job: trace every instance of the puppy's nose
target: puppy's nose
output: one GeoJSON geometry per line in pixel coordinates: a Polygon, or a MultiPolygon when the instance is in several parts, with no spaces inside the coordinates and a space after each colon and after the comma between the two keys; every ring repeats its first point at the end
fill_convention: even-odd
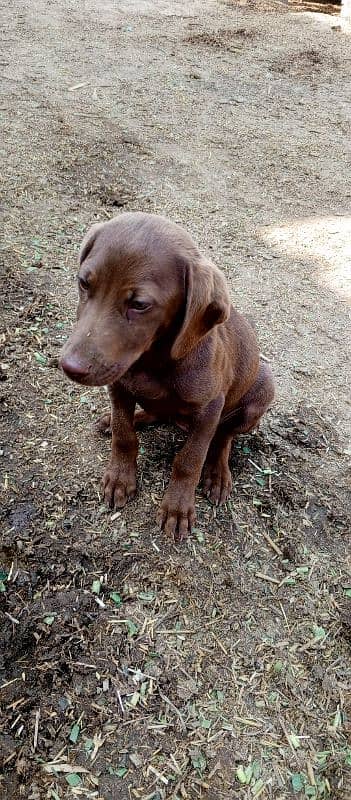
{"type": "Polygon", "coordinates": [[[83,381],[88,375],[90,370],[90,365],[85,362],[81,361],[77,356],[71,354],[62,356],[60,361],[60,365],[62,369],[67,375],[71,380],[79,382],[83,381]]]}

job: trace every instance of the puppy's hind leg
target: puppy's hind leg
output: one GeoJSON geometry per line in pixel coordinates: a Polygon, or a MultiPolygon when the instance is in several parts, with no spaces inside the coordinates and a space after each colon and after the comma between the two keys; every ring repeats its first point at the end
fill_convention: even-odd
{"type": "Polygon", "coordinates": [[[213,504],[218,505],[227,501],[232,488],[232,480],[228,462],[233,438],[239,434],[245,434],[257,427],[260,419],[273,402],[275,392],[272,373],[268,364],[261,362],[260,369],[256,381],[250,389],[243,397],[238,408],[221,421],[213,438],[207,456],[203,473],[203,481],[204,493],[213,504]]]}
{"type": "Polygon", "coordinates": [[[269,409],[273,402],[275,394],[273,375],[270,367],[267,363],[262,361],[260,367],[258,375],[254,384],[240,400],[240,404],[231,418],[223,422],[224,425],[232,423],[232,435],[248,433],[256,427],[264,413],[269,409]]]}
{"type": "Polygon", "coordinates": [[[94,423],[94,427],[95,431],[102,434],[107,435],[111,434],[111,412],[106,412],[98,419],[96,423],[94,423]]]}
{"type": "Polygon", "coordinates": [[[158,415],[147,412],[142,409],[135,410],[134,419],[134,426],[136,430],[142,429],[142,428],[155,422],[159,421],[158,415]]]}

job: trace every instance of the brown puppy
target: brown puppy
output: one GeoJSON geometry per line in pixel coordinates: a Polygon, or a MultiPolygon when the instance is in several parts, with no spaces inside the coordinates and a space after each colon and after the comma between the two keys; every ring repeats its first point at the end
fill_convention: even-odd
{"type": "Polygon", "coordinates": [[[232,484],[228,461],[233,436],[252,430],[272,402],[274,395],[273,378],[269,366],[260,361],[256,336],[246,319],[232,308],[224,276],[219,269],[201,254],[189,235],[179,226],[161,217],[142,213],[126,213],[106,223],[93,225],[84,239],[80,254],[78,323],[62,352],[61,367],[70,378],[84,385],[108,385],[111,401],[111,416],[101,422],[112,427],[112,457],[104,478],[104,497],[111,507],[122,507],[136,492],[136,462],[138,443],[135,431],[136,423],[172,419],[189,430],[187,441],[175,458],[170,483],[161,504],[157,519],[166,532],[181,540],[188,533],[195,518],[195,491],[204,467],[204,487],[207,497],[216,504],[225,502],[230,493],[232,484]],[[145,410],[135,414],[136,402],[145,410]]]}

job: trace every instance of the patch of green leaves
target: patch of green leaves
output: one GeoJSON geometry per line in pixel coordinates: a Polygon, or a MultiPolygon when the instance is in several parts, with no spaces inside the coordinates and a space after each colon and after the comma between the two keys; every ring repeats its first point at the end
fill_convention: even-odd
{"type": "Polygon", "coordinates": [[[247,785],[251,784],[252,792],[254,796],[259,792],[263,785],[263,782],[260,778],[261,767],[259,761],[255,760],[247,765],[248,766],[239,765],[236,771],[236,776],[238,781],[243,785],[247,785]]]}

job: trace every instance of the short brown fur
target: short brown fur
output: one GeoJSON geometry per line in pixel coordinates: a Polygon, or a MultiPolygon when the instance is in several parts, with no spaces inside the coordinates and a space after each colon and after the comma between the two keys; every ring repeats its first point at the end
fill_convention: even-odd
{"type": "Polygon", "coordinates": [[[108,385],[111,402],[111,414],[102,418],[99,428],[112,428],[112,453],[110,463],[104,477],[104,496],[111,507],[122,507],[136,492],[136,461],[138,446],[135,428],[157,420],[173,420],[188,430],[188,439],[174,460],[171,479],[158,513],[158,524],[177,539],[182,539],[190,530],[195,518],[195,492],[203,469],[204,491],[214,504],[225,502],[231,492],[232,483],[228,462],[233,436],[253,430],[274,399],[274,385],[270,367],[260,360],[256,336],[249,322],[231,306],[226,282],[220,270],[201,254],[189,235],[179,226],[159,216],[140,213],[126,213],[108,222],[92,226],[82,243],[79,272],[80,294],[77,325],[62,352],[61,367],[70,378],[84,385],[108,385]],[[143,410],[135,412],[137,402],[143,410]]]}

